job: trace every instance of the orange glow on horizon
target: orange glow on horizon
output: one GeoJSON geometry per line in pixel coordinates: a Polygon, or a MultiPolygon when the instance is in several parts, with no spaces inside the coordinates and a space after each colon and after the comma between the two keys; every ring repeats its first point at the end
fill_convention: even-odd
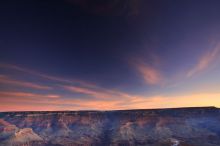
{"type": "Polygon", "coordinates": [[[13,98],[15,102],[8,102],[9,100],[4,101],[0,103],[0,111],[42,111],[65,110],[115,110],[138,109],[143,109],[166,108],[189,107],[194,107],[211,106],[220,107],[220,93],[215,93],[217,94],[194,94],[186,96],[170,97],[146,97],[148,98],[140,97],[133,97],[132,99],[124,98],[126,99],[116,100],[111,100],[107,101],[99,99],[94,100],[90,99],[91,100],[85,100],[73,99],[51,98],[50,100],[46,99],[41,99],[41,101],[40,101],[36,99],[27,100],[26,98],[22,100],[20,99],[13,98]],[[64,106],[68,103],[68,107],[64,106]]]}

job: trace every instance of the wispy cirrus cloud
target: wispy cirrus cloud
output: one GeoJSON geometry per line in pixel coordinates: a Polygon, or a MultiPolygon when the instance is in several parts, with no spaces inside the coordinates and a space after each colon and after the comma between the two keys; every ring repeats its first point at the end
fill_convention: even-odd
{"type": "Polygon", "coordinates": [[[3,63],[0,63],[0,68],[4,68],[16,71],[23,72],[23,73],[38,77],[40,77],[40,78],[52,81],[61,83],[66,84],[76,84],[87,87],[91,87],[95,88],[96,86],[97,85],[88,82],[82,81],[84,80],[74,79],[68,79],[64,78],[51,75],[46,74],[33,70],[21,67],[16,65],[3,63]]]}
{"type": "Polygon", "coordinates": [[[186,76],[189,77],[191,77],[196,74],[206,69],[212,64],[214,60],[218,58],[220,55],[220,44],[217,44],[215,47],[215,48],[204,54],[200,57],[196,65],[188,71],[186,76]]]}
{"type": "Polygon", "coordinates": [[[84,87],[70,86],[63,86],[63,88],[72,92],[79,93],[91,96],[97,98],[107,98],[112,97],[112,95],[104,92],[105,91],[97,91],[93,89],[89,89],[84,87]]]}
{"type": "MultiPolygon", "coordinates": [[[[61,88],[71,92],[73,93],[79,93],[89,97],[96,98],[100,100],[105,99],[118,98],[125,98],[129,97],[129,95],[125,93],[118,91],[103,88],[95,84],[86,82],[82,80],[76,79],[69,79],[55,76],[42,73],[32,70],[20,67],[15,65],[7,64],[0,64],[0,67],[5,68],[16,71],[22,72],[26,74],[28,74],[32,76],[36,76],[49,81],[50,82],[51,80],[54,84],[53,83],[53,88],[57,88],[58,93],[61,88]]],[[[23,82],[24,83],[19,83],[23,85],[28,85],[27,83],[23,82]]],[[[71,98],[77,98],[79,97],[75,97],[74,94],[73,94],[71,98]]],[[[62,91],[62,93],[65,93],[65,91],[62,91]]],[[[9,82],[8,79],[7,82],[9,82]]],[[[11,83],[13,82],[11,81],[10,81],[11,83]]]]}
{"type": "MultiPolygon", "coordinates": [[[[96,85],[82,81],[83,82],[73,82],[76,80],[62,78],[35,72],[33,71],[27,72],[27,69],[19,68],[19,70],[24,72],[29,73],[34,76],[42,77],[44,79],[52,81],[56,81],[56,89],[59,94],[53,94],[53,88],[51,93],[45,92],[47,93],[42,92],[37,94],[32,92],[12,91],[0,91],[0,111],[17,111],[22,110],[27,111],[34,110],[32,111],[47,110],[108,110],[131,109],[164,108],[168,107],[201,106],[219,106],[219,98],[220,94],[193,94],[186,96],[181,95],[177,95],[175,98],[171,97],[157,95],[153,96],[147,96],[128,94],[128,93],[111,89],[106,89],[96,85]],[[79,93],[83,95],[92,97],[94,98],[85,98],[75,97],[75,93],[79,93]],[[68,91],[73,92],[73,94],[68,94],[68,98],[64,93],[68,91]]],[[[158,75],[154,78],[159,78],[154,83],[160,84],[163,79],[160,72],[156,68],[152,67],[154,69],[148,69],[152,66],[146,68],[147,64],[138,64],[139,66],[143,65],[144,70],[157,70],[158,74],[158,75]]],[[[14,66],[16,71],[18,67],[14,66]]],[[[149,78],[146,82],[149,84],[149,78]]],[[[5,78],[5,76],[1,76],[1,78],[5,78]]],[[[156,73],[153,71],[154,75],[156,73]]]]}
{"type": "Polygon", "coordinates": [[[59,88],[62,88],[69,91],[76,93],[80,93],[86,95],[101,99],[107,99],[115,97],[120,97],[127,98],[131,96],[126,93],[114,90],[108,89],[103,88],[95,84],[86,82],[82,80],[76,79],[68,79],[60,77],[49,75],[28,69],[20,67],[15,65],[7,64],[0,64],[0,67],[18,71],[23,72],[30,75],[39,77],[47,80],[57,82],[53,85],[56,86],[59,88]]]}
{"type": "Polygon", "coordinates": [[[11,97],[32,97],[37,99],[38,98],[51,98],[49,99],[53,98],[55,99],[58,98],[62,97],[60,95],[50,94],[38,94],[27,92],[23,92],[7,91],[0,91],[0,97],[2,101],[2,98],[11,97]]]}
{"type": "Polygon", "coordinates": [[[62,86],[64,89],[75,93],[78,93],[90,96],[100,100],[110,100],[108,99],[112,100],[121,98],[122,99],[129,99],[133,97],[135,95],[130,95],[126,93],[114,90],[108,89],[98,88],[100,87],[93,88],[79,87],[70,85],[68,86],[62,86]]]}
{"type": "Polygon", "coordinates": [[[2,84],[6,84],[15,86],[19,86],[23,87],[36,89],[47,90],[52,89],[52,87],[41,85],[35,83],[29,82],[18,80],[12,79],[5,75],[0,75],[0,83],[2,84]]]}

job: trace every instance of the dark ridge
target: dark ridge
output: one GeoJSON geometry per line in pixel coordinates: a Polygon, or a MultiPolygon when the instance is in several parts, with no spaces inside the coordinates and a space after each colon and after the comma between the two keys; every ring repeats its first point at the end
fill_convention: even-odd
{"type": "Polygon", "coordinates": [[[120,110],[79,110],[73,111],[69,110],[59,111],[4,111],[0,112],[1,113],[35,113],[39,114],[48,113],[46,114],[51,113],[72,113],[70,112],[79,113],[94,113],[101,112],[99,113],[108,112],[116,112],[120,111],[121,112],[125,112],[130,111],[128,112],[143,111],[155,111],[172,110],[205,110],[203,109],[208,110],[213,110],[220,109],[214,106],[206,106],[204,107],[184,107],[168,108],[163,108],[147,109],[136,109],[120,110]]]}
{"type": "Polygon", "coordinates": [[[123,110],[119,110],[99,111],[53,111],[28,111],[20,112],[22,111],[10,112],[0,112],[0,118],[5,116],[6,115],[10,117],[21,115],[22,116],[26,116],[35,115],[39,114],[46,115],[52,114],[53,116],[58,115],[73,115],[86,116],[91,115],[104,116],[108,116],[108,117],[113,115],[116,116],[125,116],[129,115],[134,117],[135,118],[143,116],[154,116],[158,115],[163,116],[170,116],[168,115],[179,117],[183,116],[185,117],[189,115],[193,115],[197,116],[202,115],[214,115],[220,113],[220,109],[215,107],[209,106],[211,107],[192,107],[174,108],[154,109],[139,109],[123,110]]]}

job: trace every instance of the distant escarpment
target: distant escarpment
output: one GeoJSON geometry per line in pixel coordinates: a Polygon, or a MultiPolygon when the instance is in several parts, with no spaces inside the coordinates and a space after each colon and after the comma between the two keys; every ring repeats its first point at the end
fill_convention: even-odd
{"type": "Polygon", "coordinates": [[[220,146],[220,109],[213,107],[199,107],[197,108],[184,108],[141,110],[130,110],[108,111],[74,111],[40,112],[4,112],[0,113],[0,146],[220,146]]]}

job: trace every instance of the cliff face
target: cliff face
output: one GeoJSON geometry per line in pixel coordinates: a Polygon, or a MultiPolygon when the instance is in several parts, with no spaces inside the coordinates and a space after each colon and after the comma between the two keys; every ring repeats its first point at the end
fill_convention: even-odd
{"type": "Polygon", "coordinates": [[[220,110],[213,107],[205,107],[203,108],[191,108],[169,109],[147,110],[108,111],[104,112],[98,111],[79,111],[73,112],[69,111],[63,112],[16,112],[0,113],[0,146],[111,146],[173,146],[220,146],[220,110]]]}

